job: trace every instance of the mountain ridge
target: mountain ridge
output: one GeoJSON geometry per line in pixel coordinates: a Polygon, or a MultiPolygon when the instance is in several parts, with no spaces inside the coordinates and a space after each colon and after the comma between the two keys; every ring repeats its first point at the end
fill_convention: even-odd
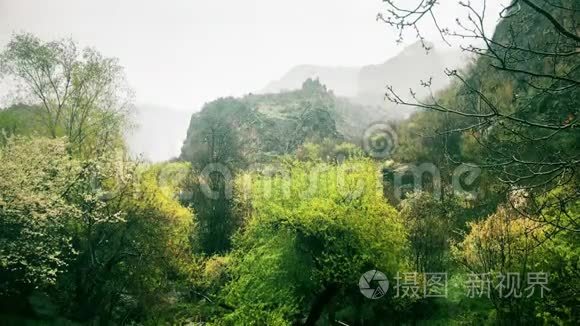
{"type": "MultiPolygon", "coordinates": [[[[450,83],[444,72],[446,68],[458,69],[465,65],[467,59],[460,51],[446,51],[428,43],[431,50],[427,52],[419,41],[404,48],[396,55],[381,63],[358,66],[328,66],[308,64],[303,64],[293,67],[280,78],[267,84],[259,93],[276,93],[300,89],[302,82],[309,78],[318,79],[338,96],[345,97],[358,104],[392,108],[391,103],[384,102],[384,93],[387,85],[391,85],[400,93],[407,94],[409,89],[413,88],[419,96],[427,95],[426,90],[420,88],[420,81],[432,79],[433,91],[438,91],[446,87],[450,83]],[[418,64],[421,69],[416,69],[418,64]]],[[[395,114],[396,118],[405,118],[407,114],[395,114]]]]}

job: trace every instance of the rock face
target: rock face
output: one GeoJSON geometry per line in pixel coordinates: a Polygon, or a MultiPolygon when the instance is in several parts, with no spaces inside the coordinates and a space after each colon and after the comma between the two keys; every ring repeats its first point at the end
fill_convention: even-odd
{"type": "Polygon", "coordinates": [[[366,106],[355,103],[344,97],[339,97],[316,79],[307,79],[298,90],[277,93],[251,94],[237,98],[221,98],[206,104],[201,111],[192,115],[186,139],[183,145],[180,158],[191,162],[202,167],[211,162],[221,162],[227,164],[251,164],[257,162],[267,162],[272,158],[282,155],[296,153],[308,142],[335,144],[346,142],[362,145],[362,141],[365,131],[376,123],[387,122],[383,118],[387,111],[379,107],[366,106]]]}
{"type": "Polygon", "coordinates": [[[240,98],[221,98],[206,104],[201,111],[192,115],[186,139],[182,147],[181,158],[188,161],[202,164],[214,161],[225,162],[247,163],[267,161],[269,157],[292,153],[307,141],[319,141],[326,139],[340,141],[344,139],[344,133],[340,130],[342,118],[337,108],[339,104],[344,110],[350,110],[348,102],[341,102],[317,80],[307,79],[299,90],[270,94],[255,95],[251,94],[240,98]]]}
{"type": "Polygon", "coordinates": [[[376,108],[367,113],[375,114],[384,119],[399,119],[404,118],[411,112],[407,109],[402,110],[385,101],[384,95],[387,84],[393,86],[396,91],[406,98],[410,96],[409,89],[412,88],[420,97],[428,94],[427,90],[421,86],[421,81],[432,81],[432,90],[437,91],[442,89],[450,83],[444,72],[446,68],[455,69],[461,67],[468,60],[461,53],[452,51],[445,51],[432,47],[428,54],[419,42],[403,49],[401,53],[383,63],[358,67],[331,67],[308,65],[302,65],[293,68],[279,80],[272,82],[263,89],[260,93],[274,93],[299,89],[304,81],[309,78],[317,78],[338,96],[345,97],[351,101],[369,107],[376,108]]]}

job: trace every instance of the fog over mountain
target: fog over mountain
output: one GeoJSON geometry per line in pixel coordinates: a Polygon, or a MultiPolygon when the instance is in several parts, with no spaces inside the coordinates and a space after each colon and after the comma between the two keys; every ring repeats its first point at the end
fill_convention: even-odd
{"type": "Polygon", "coordinates": [[[432,49],[428,52],[418,42],[404,48],[400,53],[382,63],[365,65],[360,67],[336,67],[309,65],[296,66],[278,80],[269,83],[261,92],[266,94],[299,89],[306,78],[317,78],[337,95],[348,98],[354,102],[368,106],[392,109],[388,112],[382,111],[374,112],[380,116],[387,116],[393,118],[405,118],[411,111],[400,110],[384,99],[385,87],[390,84],[398,93],[409,96],[409,89],[413,89],[419,96],[427,96],[427,90],[420,85],[421,81],[429,81],[432,77],[432,89],[435,91],[443,89],[450,82],[444,72],[446,68],[455,69],[460,67],[467,63],[467,57],[460,52],[441,49],[431,44],[432,49]]]}
{"type": "MultiPolygon", "coordinates": [[[[167,110],[184,110],[189,113],[199,111],[204,104],[223,96],[241,96],[256,91],[275,92],[285,89],[298,89],[308,77],[319,77],[335,94],[366,103],[382,103],[383,84],[393,75],[398,75],[412,82],[421,64],[428,65],[430,60],[385,75],[381,67],[403,49],[403,45],[394,44],[399,35],[374,18],[385,9],[382,1],[364,0],[273,1],[269,0],[229,1],[226,10],[223,2],[175,0],[161,2],[149,0],[102,0],[97,2],[70,0],[38,1],[31,0],[0,0],[0,46],[5,46],[14,32],[30,32],[45,40],[53,40],[70,37],[84,46],[94,47],[108,57],[116,57],[124,68],[129,86],[134,90],[136,102],[157,110],[148,110],[147,116],[160,116],[143,120],[155,121],[155,130],[180,133],[180,138],[185,138],[186,129],[183,122],[174,126],[165,124],[167,110]],[[382,84],[370,85],[376,77],[382,84]]],[[[158,146],[166,145],[144,138],[154,132],[135,132],[130,141],[135,152],[145,151],[148,157],[159,157],[159,153],[178,153],[158,146]]],[[[442,1],[436,12],[447,25],[455,24],[456,13],[462,8],[454,1],[442,1]]],[[[0,106],[7,107],[17,102],[4,99],[6,94],[14,92],[1,80],[0,85],[0,106]]],[[[425,25],[423,37],[434,41],[441,40],[438,31],[425,25]]],[[[497,10],[499,0],[488,0],[487,4],[490,11],[497,10]]],[[[402,42],[408,46],[414,39],[414,33],[409,33],[402,42]]],[[[493,27],[497,21],[489,19],[488,24],[493,27]]],[[[142,125],[152,125],[147,121],[136,121],[142,125]]]]}
{"type": "Polygon", "coordinates": [[[294,67],[278,80],[270,82],[265,88],[261,90],[261,93],[277,93],[283,91],[295,90],[301,88],[303,82],[309,78],[318,78],[338,95],[349,97],[353,97],[357,95],[358,85],[358,79],[361,67],[334,67],[311,65],[300,65],[294,67]]]}
{"type": "MultiPolygon", "coordinates": [[[[457,51],[447,51],[431,45],[433,49],[427,52],[419,42],[406,47],[397,55],[379,64],[371,64],[358,67],[337,66],[301,65],[293,67],[279,79],[271,82],[264,88],[256,92],[261,94],[286,92],[301,89],[303,82],[309,78],[316,78],[337,96],[359,105],[357,111],[348,110],[343,113],[345,122],[350,124],[349,128],[354,130],[372,122],[404,119],[412,113],[412,108],[395,106],[384,99],[385,85],[392,85],[402,96],[408,96],[411,88],[420,96],[427,96],[427,89],[421,87],[420,82],[432,79],[432,89],[435,91],[443,89],[450,82],[444,72],[446,68],[455,69],[467,63],[467,58],[457,51]]],[[[201,109],[196,108],[190,112],[178,111],[151,105],[137,108],[136,119],[138,125],[128,138],[131,151],[136,154],[142,154],[147,160],[158,161],[178,156],[181,145],[186,135],[191,113],[201,109]]]]}
{"type": "Polygon", "coordinates": [[[441,49],[431,44],[428,46],[432,48],[428,53],[418,41],[407,47],[397,55],[380,64],[364,66],[360,70],[357,81],[358,89],[356,99],[360,104],[390,106],[390,103],[385,103],[384,98],[385,89],[387,85],[393,86],[394,90],[403,96],[410,96],[409,89],[413,89],[419,97],[428,95],[428,91],[420,85],[421,81],[427,81],[431,79],[433,92],[443,89],[451,81],[445,73],[445,69],[458,69],[467,63],[467,57],[460,52],[441,49]]]}

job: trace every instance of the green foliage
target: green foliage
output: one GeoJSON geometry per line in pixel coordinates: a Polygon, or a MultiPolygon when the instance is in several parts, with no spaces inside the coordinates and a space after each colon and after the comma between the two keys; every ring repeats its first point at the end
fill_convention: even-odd
{"type": "Polygon", "coordinates": [[[320,163],[291,161],[285,164],[286,177],[278,175],[271,177],[255,174],[247,174],[238,178],[240,193],[250,197],[239,197],[240,203],[248,210],[250,215],[245,227],[236,238],[231,271],[233,280],[224,288],[223,296],[230,305],[243,308],[225,316],[224,320],[240,323],[259,316],[255,323],[268,322],[271,317],[284,320],[289,323],[299,316],[307,316],[310,309],[309,304],[319,292],[332,287],[338,287],[343,295],[341,302],[356,299],[360,296],[356,285],[361,275],[368,270],[376,268],[392,276],[401,266],[401,256],[405,249],[405,232],[393,208],[385,204],[378,178],[378,166],[367,160],[353,160],[337,166],[320,163]]]}
{"type": "Polygon", "coordinates": [[[122,129],[127,126],[127,117],[131,107],[131,93],[125,85],[122,69],[115,58],[106,58],[94,49],[86,48],[81,51],[73,40],[62,40],[45,42],[31,34],[15,34],[8,43],[5,50],[0,53],[0,72],[14,79],[24,92],[22,101],[39,109],[32,111],[42,127],[38,131],[53,138],[65,136],[69,139],[72,151],[81,156],[88,157],[104,149],[122,146],[122,129]]]}
{"type": "MultiPolygon", "coordinates": [[[[576,324],[579,319],[580,277],[578,174],[578,86],[506,69],[488,69],[495,62],[485,55],[464,71],[465,79],[436,95],[437,108],[461,108],[463,115],[422,110],[396,126],[399,147],[387,163],[370,160],[356,144],[367,111],[337,97],[317,80],[308,79],[298,91],[213,100],[192,117],[179,162],[146,165],[127,158],[121,134],[127,125],[130,102],[118,62],[91,49],[78,50],[71,40],[44,42],[30,34],[17,34],[0,55],[1,71],[16,79],[26,92],[22,103],[0,111],[0,301],[0,312],[65,324],[63,318],[89,324],[173,324],[210,323],[218,325],[332,325],[343,319],[348,324],[576,324]],[[384,272],[391,281],[400,272],[449,272],[448,298],[395,298],[393,286],[382,300],[366,300],[357,285],[362,274],[374,269],[384,272]],[[549,271],[549,291],[545,297],[507,298],[500,296],[494,279],[491,298],[466,298],[464,286],[469,272],[498,274],[549,271]],[[402,167],[426,162],[435,164],[441,174],[442,197],[435,198],[435,179],[428,181],[423,192],[408,192],[396,211],[385,198],[391,190],[385,181],[402,167]],[[454,173],[461,162],[473,162],[485,168],[473,187],[478,196],[454,196],[454,173]],[[493,120],[480,114],[496,108],[493,120]],[[222,170],[205,173],[212,166],[222,170]]],[[[544,53],[514,53],[494,43],[492,49],[515,60],[512,69],[577,78],[577,44],[550,42],[560,37],[547,21],[527,8],[501,21],[493,39],[498,42],[524,41],[546,52],[568,47],[576,51],[557,60],[544,53]]],[[[558,15],[567,27],[574,21],[569,13],[558,15]]]]}
{"type": "Polygon", "coordinates": [[[0,276],[0,295],[17,294],[22,291],[27,292],[34,288],[43,289],[54,285],[76,254],[70,234],[66,232],[70,224],[81,218],[81,211],[63,197],[68,190],[75,183],[74,177],[81,170],[78,162],[70,160],[66,154],[66,143],[60,139],[31,139],[10,137],[0,151],[0,276]]]}
{"type": "Polygon", "coordinates": [[[580,320],[580,312],[574,308],[580,306],[580,299],[578,295],[580,291],[580,280],[578,273],[580,262],[580,237],[579,232],[572,227],[575,223],[574,217],[580,216],[580,200],[562,203],[561,199],[572,190],[568,187],[561,187],[555,189],[541,198],[542,209],[541,213],[550,223],[548,234],[549,239],[542,246],[542,269],[550,272],[550,291],[545,300],[541,300],[535,310],[536,316],[542,319],[546,323],[556,323],[560,324],[571,323],[580,320]],[[569,226],[564,229],[557,227],[560,225],[569,226]],[[562,208],[562,204],[568,207],[562,208]]]}
{"type": "Polygon", "coordinates": [[[240,218],[236,214],[234,210],[234,203],[230,195],[228,190],[232,185],[231,174],[223,175],[218,172],[202,176],[199,170],[191,169],[180,186],[184,190],[180,200],[183,205],[190,207],[196,212],[197,224],[194,236],[196,245],[194,249],[197,253],[210,255],[226,253],[231,247],[231,237],[241,224],[240,218]],[[209,192],[217,194],[214,198],[209,192]]]}
{"type": "MultiPolygon", "coordinates": [[[[138,172],[134,164],[113,153],[86,161],[80,161],[71,157],[67,150],[69,145],[63,139],[29,138],[10,137],[0,151],[0,222],[2,226],[0,234],[0,272],[2,276],[0,295],[13,298],[9,306],[19,307],[19,301],[37,296],[36,291],[49,294],[42,301],[45,307],[56,305],[61,310],[70,312],[69,317],[85,321],[94,320],[140,319],[154,311],[146,306],[156,301],[155,309],[162,309],[167,294],[177,282],[186,282],[191,272],[191,235],[195,226],[192,212],[179,204],[175,186],[170,183],[159,186],[159,178],[164,166],[147,167],[138,172]]],[[[170,170],[188,169],[188,165],[180,163],[165,166],[170,170]]],[[[33,308],[36,313],[45,308],[33,308]]]]}
{"type": "Polygon", "coordinates": [[[323,161],[329,163],[341,163],[346,160],[349,159],[361,158],[365,156],[363,150],[359,147],[351,143],[346,142],[342,142],[327,138],[326,138],[321,141],[316,142],[310,141],[306,142],[297,148],[295,155],[298,160],[305,161],[323,161]]]}
{"type": "Polygon", "coordinates": [[[25,135],[30,136],[34,135],[45,136],[49,135],[42,133],[43,128],[40,118],[39,108],[34,106],[20,105],[15,105],[8,108],[0,109],[0,133],[2,133],[2,138],[0,138],[0,144],[6,143],[4,138],[13,135],[25,135]]]}
{"type": "Polygon", "coordinates": [[[142,318],[154,312],[147,307],[147,303],[156,302],[156,309],[162,308],[166,293],[171,290],[175,282],[185,281],[190,271],[191,236],[194,222],[191,212],[179,204],[174,190],[169,183],[161,187],[158,180],[164,166],[153,166],[140,171],[130,162],[125,162],[117,160],[97,162],[94,166],[91,176],[92,182],[98,185],[97,190],[88,194],[78,193],[73,197],[84,210],[85,219],[77,227],[77,241],[79,249],[79,256],[71,277],[81,274],[81,278],[72,283],[78,293],[82,294],[73,310],[83,319],[102,318],[142,318]]]}
{"type": "Polygon", "coordinates": [[[137,303],[145,318],[167,308],[165,302],[173,300],[168,293],[174,289],[176,285],[185,286],[192,272],[192,241],[191,236],[195,227],[195,221],[190,210],[181,206],[178,200],[175,186],[165,183],[162,187],[160,177],[165,175],[166,170],[186,170],[190,167],[186,164],[177,163],[152,166],[140,173],[134,197],[127,201],[122,207],[127,213],[122,233],[122,238],[119,249],[124,251],[116,268],[119,276],[109,281],[121,288],[113,291],[123,291],[125,296],[132,296],[137,303]],[[154,301],[155,305],[153,309],[149,305],[154,301]]]}
{"type": "Polygon", "coordinates": [[[408,233],[413,264],[415,270],[421,272],[434,272],[448,270],[450,266],[448,258],[451,241],[453,240],[453,234],[463,227],[462,222],[459,218],[462,209],[454,198],[447,198],[443,201],[434,198],[431,194],[423,192],[418,192],[413,194],[401,203],[400,216],[404,222],[405,228],[408,233]]]}
{"type": "MultiPolygon", "coordinates": [[[[515,210],[511,208],[499,207],[496,212],[483,221],[470,223],[470,231],[454,250],[455,256],[467,270],[491,274],[491,301],[498,312],[496,317],[499,321],[508,320],[521,323],[539,322],[541,320],[546,323],[567,324],[578,319],[578,314],[571,308],[579,304],[576,294],[579,290],[578,277],[575,275],[580,258],[580,252],[577,247],[578,233],[570,230],[562,230],[550,225],[543,224],[529,217],[523,217],[515,210]],[[522,273],[521,290],[529,285],[524,273],[542,271],[549,273],[549,282],[545,297],[541,297],[537,293],[531,297],[514,298],[501,296],[497,275],[517,272],[522,273]]],[[[541,213],[552,216],[563,214],[560,209],[550,208],[541,213]]],[[[547,201],[557,198],[558,194],[550,193],[543,198],[547,201]]],[[[578,202],[569,208],[571,212],[578,212],[578,202]]]]}

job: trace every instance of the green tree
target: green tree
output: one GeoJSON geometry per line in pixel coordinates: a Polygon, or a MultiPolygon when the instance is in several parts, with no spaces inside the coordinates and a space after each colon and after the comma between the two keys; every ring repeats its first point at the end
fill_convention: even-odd
{"type": "MultiPolygon", "coordinates": [[[[470,223],[470,230],[463,240],[454,248],[455,256],[460,263],[467,271],[479,274],[488,273],[491,281],[489,300],[497,312],[497,323],[522,324],[543,322],[562,324],[572,323],[579,318],[574,307],[578,305],[579,284],[576,266],[580,260],[580,252],[577,247],[578,239],[577,233],[572,230],[562,230],[560,226],[566,224],[572,218],[563,214],[561,209],[550,207],[541,212],[547,216],[542,218],[530,216],[524,218],[519,211],[521,207],[499,207],[497,211],[484,220],[470,223]],[[542,297],[537,291],[532,297],[524,291],[530,285],[526,275],[536,272],[546,272],[548,277],[547,289],[542,297]],[[518,290],[524,294],[520,297],[515,295],[507,296],[506,282],[503,278],[509,273],[519,273],[521,280],[518,290]],[[544,221],[560,219],[559,223],[554,226],[547,225],[544,221]]],[[[541,197],[542,202],[558,199],[562,194],[551,193],[541,197]]],[[[578,202],[567,208],[568,212],[578,212],[578,202]]],[[[527,204],[520,198],[516,201],[521,205],[527,204]]],[[[563,189],[556,189],[553,191],[563,191],[563,189]]]]}
{"type": "Polygon", "coordinates": [[[206,105],[202,111],[192,117],[187,138],[183,145],[181,158],[191,163],[193,168],[185,184],[189,196],[183,199],[184,204],[191,206],[198,214],[198,225],[196,237],[199,243],[201,251],[210,255],[217,253],[222,253],[230,249],[231,243],[231,237],[238,225],[236,218],[232,210],[233,204],[230,190],[232,186],[233,177],[237,170],[245,166],[244,146],[240,143],[238,138],[239,132],[238,128],[245,123],[248,118],[248,107],[242,102],[232,98],[226,98],[217,100],[206,105]],[[215,196],[209,194],[215,192],[215,196]]]}
{"type": "Polygon", "coordinates": [[[85,157],[112,146],[122,145],[122,130],[126,126],[128,113],[131,109],[131,93],[125,84],[123,72],[116,59],[103,57],[98,51],[90,48],[80,50],[77,44],[71,40],[63,40],[44,42],[32,34],[16,34],[8,43],[5,50],[0,53],[0,72],[14,79],[23,91],[23,98],[18,100],[31,105],[37,105],[41,108],[38,112],[46,133],[52,138],[67,136],[74,152],[85,157]]]}
{"type": "Polygon", "coordinates": [[[444,202],[435,198],[430,194],[423,192],[417,192],[410,196],[401,203],[400,215],[408,234],[413,265],[416,271],[424,273],[447,271],[450,267],[449,260],[449,253],[452,240],[457,237],[453,236],[463,227],[460,218],[461,208],[456,200],[452,198],[446,198],[444,202]]]}
{"type": "MultiPolygon", "coordinates": [[[[384,200],[378,177],[378,168],[371,160],[348,160],[342,165],[330,165],[322,163],[291,161],[279,167],[282,171],[271,174],[247,174],[238,178],[238,200],[247,219],[245,226],[236,237],[231,266],[232,281],[224,287],[222,296],[227,304],[234,308],[233,312],[225,315],[221,320],[226,323],[271,324],[287,324],[302,320],[303,324],[314,325],[320,318],[333,322],[341,316],[360,321],[372,319],[369,306],[365,307],[357,285],[362,273],[377,268],[392,277],[403,264],[401,259],[406,245],[403,226],[396,213],[384,200]]],[[[379,304],[375,313],[385,308],[379,304]]]]}
{"type": "Polygon", "coordinates": [[[66,152],[66,145],[61,139],[30,139],[9,137],[5,145],[0,148],[0,276],[0,295],[29,295],[33,289],[43,290],[56,284],[57,280],[65,272],[76,255],[72,237],[68,231],[71,224],[80,219],[81,213],[75,205],[67,201],[64,197],[69,188],[75,184],[75,177],[80,171],[81,167],[78,162],[70,160],[66,152]]]}
{"type": "MultiPolygon", "coordinates": [[[[81,177],[79,186],[70,190],[68,196],[69,200],[77,205],[82,213],[82,217],[74,226],[73,241],[78,254],[66,277],[61,283],[61,290],[71,301],[72,317],[82,321],[98,320],[104,322],[127,319],[141,320],[155,313],[156,309],[161,309],[169,291],[177,284],[186,280],[190,273],[192,245],[191,237],[195,226],[192,212],[179,204],[176,186],[160,178],[164,166],[141,167],[118,156],[109,156],[87,165],[81,177]],[[155,308],[147,307],[153,302],[155,308]]],[[[185,165],[181,167],[187,170],[189,166],[185,165]]]]}
{"type": "Polygon", "coordinates": [[[3,312],[34,316],[39,314],[48,307],[53,307],[50,317],[55,318],[59,310],[65,317],[85,322],[92,321],[107,322],[125,320],[143,320],[166,308],[165,303],[176,285],[187,287],[192,271],[192,250],[195,221],[190,210],[180,205],[178,198],[178,175],[185,176],[190,167],[186,164],[176,163],[165,167],[182,173],[163,173],[164,166],[140,167],[133,162],[125,160],[120,152],[112,153],[89,160],[79,160],[67,152],[69,144],[62,139],[8,137],[6,144],[0,148],[0,276],[0,297],[3,312]],[[27,303],[32,297],[41,299],[38,307],[32,307],[27,303]]]}
{"type": "Polygon", "coordinates": [[[43,136],[48,136],[43,127],[42,121],[40,118],[40,107],[17,104],[4,109],[0,109],[0,132],[2,135],[0,140],[0,144],[4,144],[6,139],[4,138],[14,135],[23,135],[30,136],[34,135],[43,136]]]}

